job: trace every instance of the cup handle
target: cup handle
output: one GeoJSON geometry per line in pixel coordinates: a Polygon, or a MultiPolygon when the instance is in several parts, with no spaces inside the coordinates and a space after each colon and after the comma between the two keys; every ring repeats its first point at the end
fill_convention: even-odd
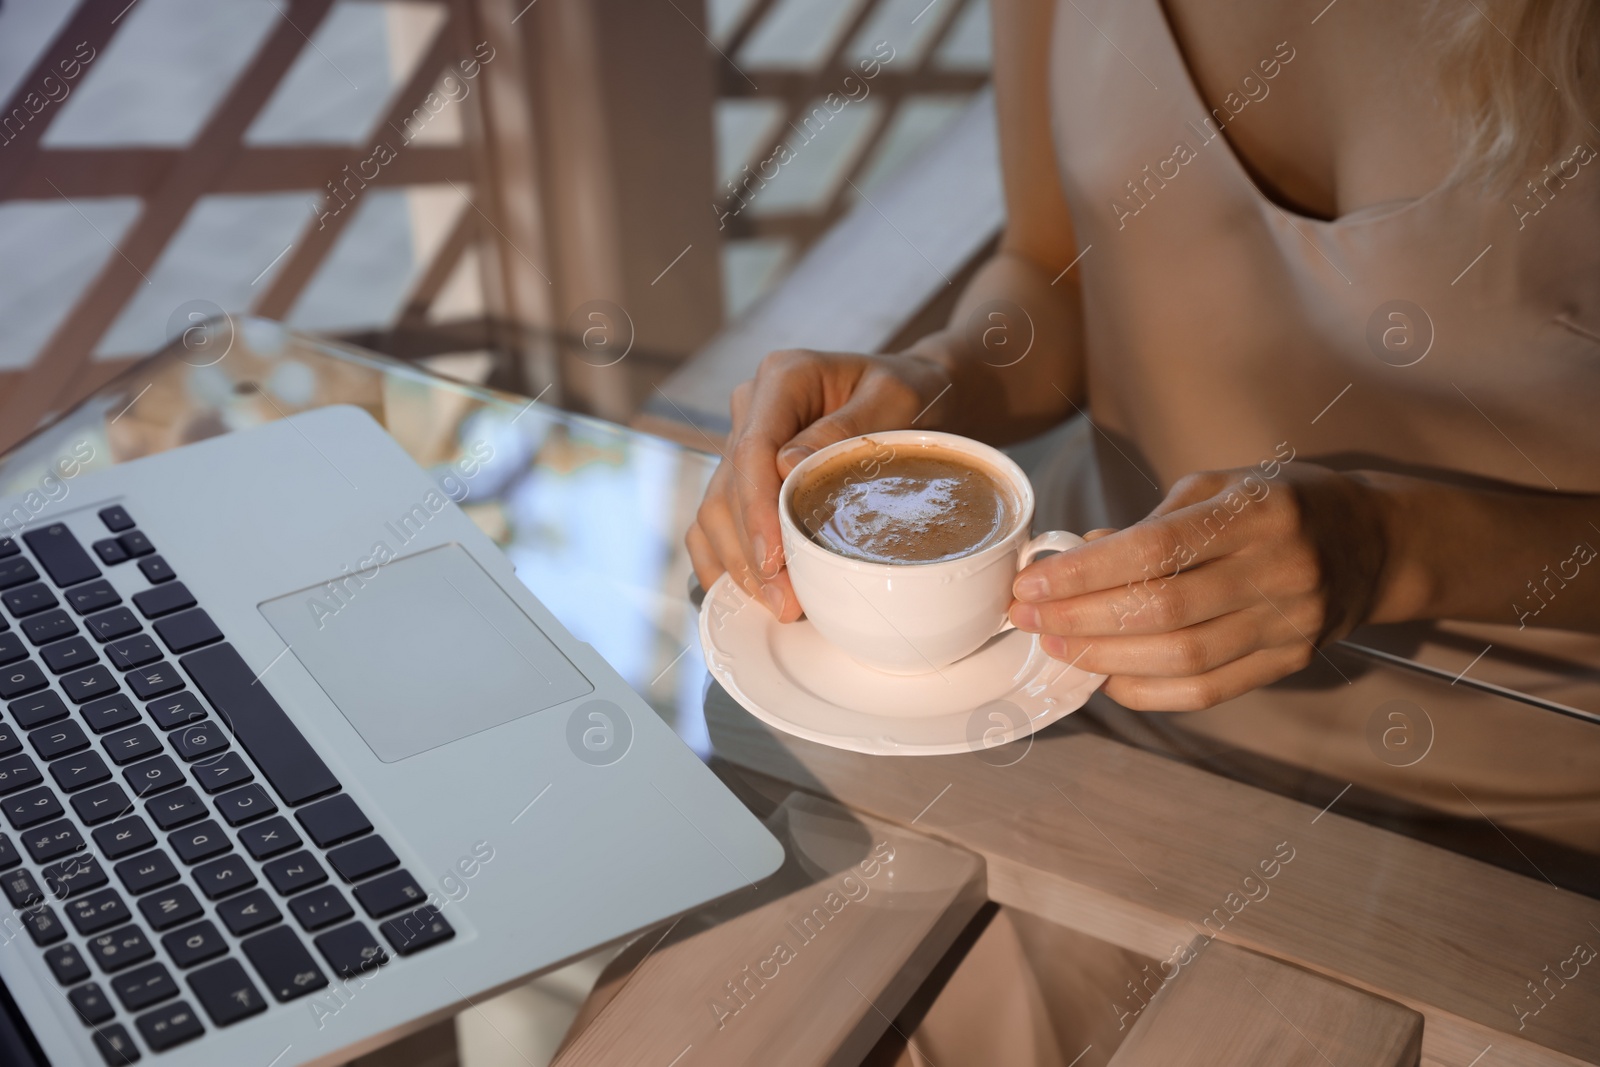
{"type": "MultiPolygon", "coordinates": [[[[1087,544],[1083,538],[1070,532],[1056,530],[1043,533],[1032,539],[1022,548],[1019,559],[1019,571],[1034,562],[1037,557],[1046,553],[1066,551],[1087,544]]],[[[1015,628],[1008,615],[994,633],[999,634],[1015,628]]]]}

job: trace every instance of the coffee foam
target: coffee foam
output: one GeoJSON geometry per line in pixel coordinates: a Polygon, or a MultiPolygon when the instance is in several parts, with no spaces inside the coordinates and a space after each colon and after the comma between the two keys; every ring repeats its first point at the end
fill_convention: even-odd
{"type": "Polygon", "coordinates": [[[889,445],[868,441],[861,447],[836,456],[809,472],[791,495],[791,512],[798,526],[817,544],[846,557],[874,563],[909,564],[937,562],[968,556],[1004,538],[1013,529],[1021,509],[1005,479],[988,471],[978,459],[935,445],[889,445]]]}

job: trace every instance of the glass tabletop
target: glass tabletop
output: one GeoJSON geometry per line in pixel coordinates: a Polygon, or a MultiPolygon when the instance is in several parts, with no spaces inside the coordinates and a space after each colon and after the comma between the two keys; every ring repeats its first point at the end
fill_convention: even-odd
{"type": "MultiPolygon", "coordinates": [[[[592,644],[703,760],[717,754],[705,708],[733,704],[709,677],[699,643],[693,574],[682,540],[718,458],[644,433],[445,377],[359,349],[296,333],[275,322],[240,317],[215,333],[183,338],[110,383],[0,459],[0,494],[31,494],[42,505],[70,493],[73,475],[330,404],[353,403],[369,411],[419,464],[440,479],[451,478],[469,449],[490,457],[459,492],[462,508],[511,558],[521,579],[579,639],[592,644]]],[[[1367,629],[1326,651],[1302,674],[1204,713],[1178,716],[1132,714],[1098,697],[1050,730],[1097,733],[1276,793],[1355,817],[1593,897],[1600,897],[1600,821],[1590,814],[1600,802],[1600,664],[1586,659],[1594,642],[1579,635],[1527,635],[1501,627],[1367,629]],[[1466,663],[1485,644],[1501,650],[1466,663]]]]}

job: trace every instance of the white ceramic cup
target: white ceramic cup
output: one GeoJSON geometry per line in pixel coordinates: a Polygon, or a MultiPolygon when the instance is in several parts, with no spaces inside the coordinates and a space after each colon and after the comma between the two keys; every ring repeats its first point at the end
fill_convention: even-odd
{"type": "Polygon", "coordinates": [[[863,664],[892,674],[913,675],[937,671],[972,653],[997,634],[1013,627],[1007,616],[1016,574],[1041,554],[1078,547],[1085,542],[1075,534],[1055,530],[1028,539],[1035,503],[1033,489],[1022,469],[1000,451],[962,436],[930,431],[900,430],[859,436],[828,446],[807,457],[788,474],[780,489],[779,506],[782,542],[791,583],[808,619],[825,638],[863,664]],[[810,538],[793,513],[792,501],[797,486],[815,469],[844,453],[860,450],[867,454],[862,477],[872,475],[874,462],[882,462],[892,450],[932,445],[964,457],[1008,488],[1016,505],[1012,528],[1002,539],[954,560],[887,564],[857,560],[833,552],[810,538]]]}

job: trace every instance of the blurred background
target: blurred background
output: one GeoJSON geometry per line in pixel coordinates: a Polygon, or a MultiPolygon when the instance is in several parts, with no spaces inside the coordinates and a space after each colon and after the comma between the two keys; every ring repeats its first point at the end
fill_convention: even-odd
{"type": "MultiPolygon", "coordinates": [[[[575,410],[629,422],[653,402],[664,415],[714,425],[722,395],[658,394],[657,386],[749,315],[852,209],[884,215],[879,199],[984,96],[990,60],[986,0],[81,0],[6,0],[0,11],[0,447],[12,443],[208,313],[251,313],[575,410]]],[[[946,290],[971,248],[950,264],[917,248],[946,290]]],[[[908,322],[925,301],[920,291],[894,313],[908,322]]],[[[763,352],[746,350],[733,362],[751,365],[763,352]]]]}
{"type": "MultiPolygon", "coordinates": [[[[377,373],[326,359],[269,324],[247,321],[230,371],[262,386],[243,392],[216,367],[163,364],[108,383],[209,315],[260,316],[329,340],[355,343],[433,371],[664,434],[709,452],[726,427],[727,394],[770,349],[789,345],[881,351],[943,322],[963,279],[993,243],[1002,215],[989,83],[989,20],[981,0],[0,0],[0,451],[99,390],[68,423],[119,431],[106,454],[139,455],[304,406],[310,366],[360,397],[377,373]]],[[[702,685],[679,532],[686,521],[659,498],[668,486],[692,503],[705,472],[642,438],[628,457],[585,452],[603,433],[529,415],[496,449],[543,488],[535,495],[507,487],[473,514],[515,556],[527,580],[696,746],[702,685]],[[596,528],[555,551],[537,504],[593,515],[596,528]],[[593,604],[588,589],[600,568],[638,593],[624,613],[593,604]],[[663,536],[636,540],[649,558],[625,559],[606,535],[654,519],[663,536]]],[[[362,1060],[362,1067],[534,1067],[548,1062],[611,951],[540,978],[362,1060]]],[[[481,402],[440,389],[387,373],[380,406],[415,455],[448,450],[481,402]]],[[[24,448],[4,473],[27,481],[24,448]]]]}

